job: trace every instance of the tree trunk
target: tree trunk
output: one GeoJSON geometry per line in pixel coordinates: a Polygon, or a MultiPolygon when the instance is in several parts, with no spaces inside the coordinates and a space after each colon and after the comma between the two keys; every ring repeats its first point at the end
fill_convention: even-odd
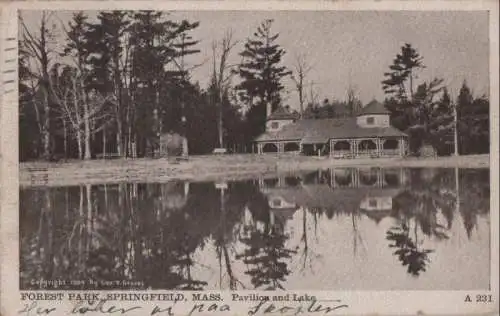
{"type": "MultiPolygon", "coordinates": [[[[80,272],[85,271],[84,259],[83,252],[83,243],[84,241],[83,226],[84,225],[80,226],[80,232],[78,240],[78,263],[77,267],[80,272]]],[[[84,198],[84,190],[82,185],[80,185],[79,204],[79,219],[82,220],[84,219],[84,212],[83,208],[84,198]]]]}
{"type": "Polygon", "coordinates": [[[102,148],[101,152],[102,154],[102,159],[105,159],[106,153],[107,140],[106,135],[106,128],[104,125],[102,132],[102,148]]]}
{"type": "Polygon", "coordinates": [[[93,229],[92,230],[93,222],[93,212],[92,207],[91,190],[92,186],[88,183],[86,186],[86,191],[87,213],[87,226],[86,224],[87,230],[87,235],[86,252],[88,257],[90,253],[90,247],[92,243],[93,235],[92,233],[93,229]]]}
{"type": "Polygon", "coordinates": [[[219,148],[223,148],[224,144],[223,143],[223,122],[222,118],[223,114],[223,105],[222,98],[219,98],[218,102],[219,102],[218,124],[218,128],[219,144],[219,148]]]}
{"type": "Polygon", "coordinates": [[[85,97],[84,98],[84,105],[83,103],[84,111],[84,130],[85,154],[84,159],[87,160],[91,158],[91,148],[90,143],[91,139],[90,122],[90,115],[89,106],[85,97]]]}
{"type": "Polygon", "coordinates": [[[118,117],[118,114],[117,116],[117,127],[116,140],[117,154],[120,156],[124,155],[123,154],[122,139],[122,125],[121,118],[118,117]]]}
{"type": "Polygon", "coordinates": [[[67,131],[66,120],[64,119],[62,120],[63,124],[64,140],[64,159],[66,160],[68,159],[67,148],[67,131]]]}
{"type": "Polygon", "coordinates": [[[48,94],[48,90],[46,90],[42,93],[44,93],[44,122],[42,131],[43,145],[43,157],[45,160],[49,160],[50,158],[50,111],[48,94]]]}
{"type": "Polygon", "coordinates": [[[80,131],[78,130],[77,129],[76,134],[78,149],[78,157],[79,159],[83,159],[83,151],[82,136],[80,131]]]}

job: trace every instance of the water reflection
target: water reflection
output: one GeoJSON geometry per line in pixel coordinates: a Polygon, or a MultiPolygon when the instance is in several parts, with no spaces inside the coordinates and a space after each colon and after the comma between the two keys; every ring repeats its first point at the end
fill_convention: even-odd
{"type": "Polygon", "coordinates": [[[59,288],[74,289],[179,289],[190,290],[213,289],[326,289],[337,290],[360,289],[450,289],[487,288],[489,275],[489,170],[352,168],[323,170],[234,182],[183,182],[126,184],[49,188],[25,188],[20,190],[20,280],[22,289],[53,288],[40,280],[50,281],[59,280],[59,288]],[[473,270],[483,271],[481,275],[471,275],[473,270]],[[473,263],[467,257],[477,255],[473,263]]]}

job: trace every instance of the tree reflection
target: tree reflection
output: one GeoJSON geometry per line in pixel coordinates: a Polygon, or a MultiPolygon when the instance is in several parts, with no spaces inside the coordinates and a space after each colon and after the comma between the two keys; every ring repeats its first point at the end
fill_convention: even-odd
{"type": "MultiPolygon", "coordinates": [[[[288,202],[271,209],[267,198],[260,190],[255,180],[228,182],[223,189],[211,183],[187,183],[180,181],[165,183],[95,185],[55,188],[32,188],[20,190],[20,285],[22,289],[41,289],[40,285],[32,284],[30,280],[87,280],[102,281],[97,285],[67,283],[59,289],[173,289],[202,290],[207,287],[207,271],[216,271],[220,274],[218,286],[222,289],[238,289],[253,288],[273,290],[285,288],[292,258],[297,254],[298,270],[304,271],[313,266],[312,262],[324,254],[314,254],[323,222],[341,221],[349,216],[353,233],[353,250],[364,246],[361,237],[367,227],[358,223],[360,201],[366,194],[359,188],[330,188],[325,185],[309,184],[294,185],[289,193],[288,202]],[[197,259],[215,249],[214,264],[209,266],[197,259]],[[291,227],[297,228],[297,244],[289,245],[291,227]],[[138,281],[128,286],[111,282],[117,280],[138,281]],[[242,284],[245,275],[251,279],[249,284],[242,284]],[[301,211],[297,212],[298,203],[303,203],[301,211]],[[291,217],[294,225],[287,224],[291,217]]],[[[411,169],[409,173],[410,187],[392,199],[392,211],[385,211],[382,216],[391,216],[396,224],[384,234],[395,257],[413,277],[420,275],[428,269],[436,251],[428,243],[449,239],[451,229],[465,229],[469,238],[473,238],[481,217],[489,214],[489,170],[411,169]]],[[[314,182],[322,177],[315,176],[314,182]]]]}
{"type": "Polygon", "coordinates": [[[426,269],[427,265],[430,261],[428,255],[435,251],[431,249],[422,249],[418,246],[423,244],[426,238],[432,238],[436,240],[444,240],[449,238],[449,233],[456,213],[461,214],[469,239],[472,230],[477,224],[477,215],[489,213],[489,181],[488,170],[431,169],[410,169],[410,176],[411,187],[396,197],[394,203],[394,215],[399,221],[399,225],[391,228],[387,233],[386,238],[391,242],[390,247],[398,249],[394,253],[404,266],[408,266],[408,273],[417,276],[426,269]],[[437,218],[441,214],[446,221],[445,225],[441,224],[437,218]],[[411,223],[413,223],[413,235],[411,238],[409,232],[411,223]],[[419,235],[420,231],[424,235],[419,235]]]}
{"type": "Polygon", "coordinates": [[[419,276],[420,272],[425,272],[427,264],[429,261],[428,254],[434,251],[433,250],[427,249],[417,249],[418,240],[416,235],[415,237],[415,241],[410,238],[409,226],[404,222],[400,227],[392,227],[387,233],[386,238],[394,243],[388,245],[392,248],[397,248],[394,253],[403,266],[407,266],[407,272],[414,276],[419,276]]]}
{"type": "Polygon", "coordinates": [[[265,196],[259,190],[255,189],[250,192],[251,196],[248,207],[255,221],[259,222],[260,226],[256,223],[246,226],[243,232],[239,237],[240,241],[247,246],[244,251],[236,256],[236,259],[241,259],[248,267],[245,273],[250,276],[252,285],[256,288],[262,287],[266,290],[284,289],[282,284],[285,280],[286,276],[291,272],[288,268],[287,260],[297,251],[286,248],[285,244],[289,237],[284,232],[284,223],[276,222],[271,224],[270,211],[268,202],[265,196]]]}
{"type": "Polygon", "coordinates": [[[219,261],[219,269],[220,273],[219,280],[219,287],[224,289],[223,282],[223,265],[229,281],[228,286],[230,290],[236,290],[239,288],[246,288],[238,278],[232,268],[232,256],[235,256],[234,244],[236,240],[237,231],[241,225],[241,219],[245,206],[248,202],[248,197],[247,193],[251,188],[253,184],[250,182],[228,183],[223,182],[215,184],[220,193],[220,201],[219,205],[220,209],[218,222],[213,225],[213,234],[215,241],[217,257],[219,261]]]}

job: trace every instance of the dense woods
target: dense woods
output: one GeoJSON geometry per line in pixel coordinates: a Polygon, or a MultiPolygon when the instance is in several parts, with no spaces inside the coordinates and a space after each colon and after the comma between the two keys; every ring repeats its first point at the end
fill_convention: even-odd
{"type": "MultiPolygon", "coordinates": [[[[92,19],[82,12],[74,13],[69,23],[62,23],[55,11],[44,11],[35,24],[27,23],[20,15],[19,66],[19,153],[21,161],[34,160],[89,159],[110,155],[121,157],[150,157],[159,146],[159,136],[166,133],[181,136],[183,146],[189,154],[206,154],[221,146],[231,152],[252,152],[252,139],[264,131],[266,114],[280,107],[287,108],[282,94],[287,91],[282,79],[288,77],[295,83],[302,118],[321,118],[355,116],[363,106],[354,89],[349,88],[345,98],[318,101],[319,96],[307,91],[309,65],[300,53],[294,66],[288,68],[281,62],[286,53],[279,43],[279,33],[273,30],[273,20],[264,20],[244,42],[243,50],[238,52],[234,49],[237,42],[229,28],[224,37],[213,41],[212,49],[212,75],[207,86],[203,87],[191,77],[192,71],[201,65],[186,62],[188,56],[199,54],[199,39],[193,38],[192,31],[203,26],[197,21],[176,20],[173,15],[155,11],[101,11],[92,19]],[[232,66],[228,61],[231,55],[240,57],[240,63],[232,66]]],[[[392,111],[391,118],[393,125],[409,134],[413,153],[424,144],[432,144],[442,155],[454,153],[455,108],[457,118],[458,150],[460,154],[489,152],[489,101],[487,96],[475,96],[465,81],[458,95],[451,95],[440,78],[429,82],[419,82],[416,74],[425,67],[423,58],[410,44],[406,44],[397,55],[383,82],[386,107],[392,111]]]]}

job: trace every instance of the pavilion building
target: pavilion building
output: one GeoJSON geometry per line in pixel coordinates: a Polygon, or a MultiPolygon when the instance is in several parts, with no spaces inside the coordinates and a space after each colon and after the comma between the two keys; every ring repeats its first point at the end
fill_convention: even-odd
{"type": "Polygon", "coordinates": [[[334,158],[389,157],[406,156],[408,149],[408,135],[390,125],[390,112],[379,102],[374,100],[363,108],[361,112],[355,117],[324,119],[299,119],[296,114],[280,109],[269,116],[266,122],[266,131],[255,139],[258,154],[271,153],[300,153],[308,155],[327,155],[334,158]]]}

